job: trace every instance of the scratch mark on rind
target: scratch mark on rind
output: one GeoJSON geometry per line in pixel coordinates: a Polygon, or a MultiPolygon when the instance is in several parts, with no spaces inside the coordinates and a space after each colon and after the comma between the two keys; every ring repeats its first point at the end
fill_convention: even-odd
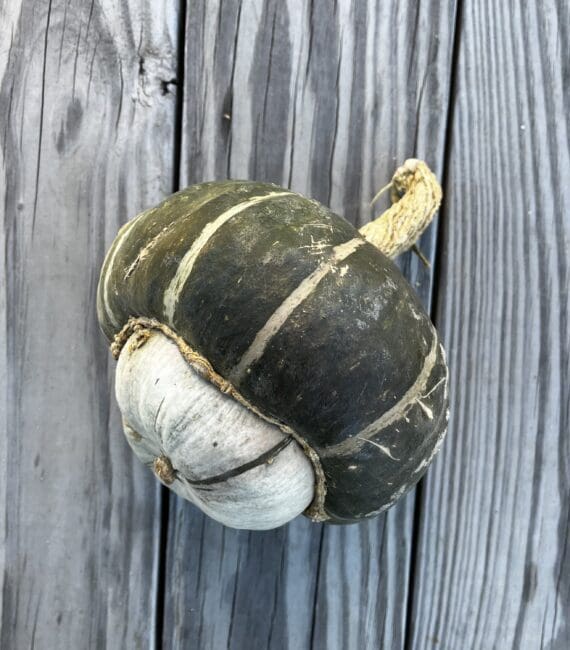
{"type": "Polygon", "coordinates": [[[432,420],[433,418],[433,412],[431,408],[430,408],[425,404],[424,404],[420,398],[417,398],[416,401],[417,403],[429,419],[432,420]]]}
{"type": "Polygon", "coordinates": [[[375,446],[381,450],[381,451],[392,459],[396,461],[397,461],[401,460],[393,456],[389,448],[389,447],[381,445],[378,443],[372,440],[365,438],[360,437],[362,436],[355,436],[358,438],[363,441],[371,444],[375,446]]]}

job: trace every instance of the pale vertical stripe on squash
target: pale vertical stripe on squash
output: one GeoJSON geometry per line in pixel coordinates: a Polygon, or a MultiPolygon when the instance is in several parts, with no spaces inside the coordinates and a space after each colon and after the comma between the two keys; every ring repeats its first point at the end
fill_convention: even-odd
{"type": "Polygon", "coordinates": [[[120,329],[121,325],[117,320],[110,306],[109,285],[116,258],[122,246],[127,238],[128,234],[134,223],[149,212],[147,211],[141,213],[122,226],[115,240],[112,252],[109,257],[103,279],[102,302],[106,317],[115,328],[120,329]]]}
{"type": "Polygon", "coordinates": [[[172,326],[175,311],[181,293],[191,273],[197,258],[212,236],[228,221],[250,207],[271,199],[292,194],[290,192],[280,191],[254,197],[240,203],[225,211],[214,220],[206,225],[182,259],[175,275],[164,294],[164,313],[167,322],[172,326]]]}
{"type": "Polygon", "coordinates": [[[243,377],[248,367],[262,356],[271,339],[280,329],[292,313],[302,302],[308,298],[322,280],[333,268],[337,264],[345,259],[366,242],[362,237],[356,237],[333,248],[330,257],[319,265],[316,269],[299,284],[270,317],[255,338],[238,363],[231,372],[229,378],[232,383],[238,383],[243,377]]]}

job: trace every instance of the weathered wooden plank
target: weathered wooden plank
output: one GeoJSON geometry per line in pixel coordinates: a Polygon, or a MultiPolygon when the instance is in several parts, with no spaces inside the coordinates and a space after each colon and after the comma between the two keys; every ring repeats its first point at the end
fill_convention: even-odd
{"type": "Polygon", "coordinates": [[[413,648],[512,648],[561,650],[570,647],[570,450],[569,446],[570,326],[568,301],[570,234],[570,172],[568,71],[570,10],[568,3],[553,1],[526,4],[470,0],[464,3],[457,67],[457,90],[448,167],[438,322],[450,356],[452,413],[448,442],[427,479],[421,528],[413,626],[413,648]]]}
{"type": "MultiPolygon", "coordinates": [[[[454,3],[343,2],[321,3],[271,2],[190,2],[187,11],[181,184],[216,178],[253,178],[280,183],[318,199],[358,224],[373,216],[367,202],[407,156],[420,155],[441,172],[448,96],[449,65],[454,21],[454,3]]],[[[200,515],[192,506],[171,496],[167,554],[164,635],[165,647],[180,647],[186,639],[203,648],[318,648],[403,647],[414,501],[411,495],[386,516],[370,523],[348,528],[322,527],[300,519],[281,529],[265,533],[238,532],[224,528],[200,515]]],[[[405,259],[405,268],[428,303],[432,276],[415,260],[405,259]]],[[[435,234],[432,229],[422,245],[428,255],[433,255],[435,234]]]]}
{"type": "Polygon", "coordinates": [[[95,291],[101,259],[120,223],[171,190],[175,103],[170,80],[175,77],[177,2],[144,3],[110,0],[76,3],[52,0],[48,3],[10,0],[0,10],[3,34],[0,40],[0,133],[4,237],[1,305],[6,297],[2,362],[7,364],[5,393],[6,453],[2,455],[3,506],[2,555],[2,619],[0,641],[1,648],[137,648],[154,646],[159,500],[156,482],[134,459],[123,438],[111,388],[114,369],[98,328],[95,311],[95,291]]]}

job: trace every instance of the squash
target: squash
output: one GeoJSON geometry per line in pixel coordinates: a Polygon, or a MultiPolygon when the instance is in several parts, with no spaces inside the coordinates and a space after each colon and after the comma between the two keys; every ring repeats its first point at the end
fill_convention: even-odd
{"type": "Polygon", "coordinates": [[[369,518],[388,508],[419,480],[442,442],[448,419],[447,372],[444,349],[417,296],[389,258],[410,247],[432,219],[441,199],[440,187],[425,164],[411,159],[397,171],[391,184],[394,206],[360,231],[319,203],[272,184],[247,181],[208,182],[183,189],[123,226],[105,258],[98,289],[97,308],[101,326],[118,360],[116,392],[130,446],[164,483],[226,525],[253,529],[279,526],[302,512],[317,522],[350,523],[369,518]]]}

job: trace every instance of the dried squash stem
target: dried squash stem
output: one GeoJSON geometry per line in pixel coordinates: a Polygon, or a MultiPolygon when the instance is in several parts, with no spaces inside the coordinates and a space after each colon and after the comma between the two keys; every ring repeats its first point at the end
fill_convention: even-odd
{"type": "Polygon", "coordinates": [[[376,219],[360,228],[360,233],[387,256],[393,258],[413,247],[421,235],[431,222],[442,200],[442,190],[435,176],[424,162],[416,159],[409,159],[397,169],[390,183],[392,206],[376,219]]]}

